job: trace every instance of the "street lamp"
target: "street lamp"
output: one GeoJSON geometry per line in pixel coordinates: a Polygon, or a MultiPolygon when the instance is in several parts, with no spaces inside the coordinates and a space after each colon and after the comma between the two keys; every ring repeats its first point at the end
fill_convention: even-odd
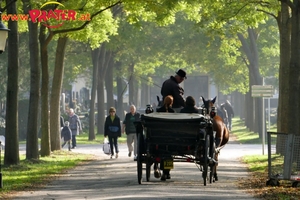
{"type": "Polygon", "coordinates": [[[11,30],[7,28],[2,22],[1,14],[2,14],[0,11],[0,53],[1,55],[4,51],[6,46],[6,40],[8,36],[8,31],[9,31],[11,30]]]}

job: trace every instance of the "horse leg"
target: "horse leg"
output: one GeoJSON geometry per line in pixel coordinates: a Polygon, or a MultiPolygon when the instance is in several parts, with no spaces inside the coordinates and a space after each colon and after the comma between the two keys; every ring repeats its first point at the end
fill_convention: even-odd
{"type": "Polygon", "coordinates": [[[218,161],[218,155],[220,154],[216,153],[215,156],[216,163],[214,167],[214,181],[218,181],[217,171],[218,161]]]}
{"type": "Polygon", "coordinates": [[[221,146],[222,137],[216,137],[215,140],[215,146],[217,147],[221,146]]]}

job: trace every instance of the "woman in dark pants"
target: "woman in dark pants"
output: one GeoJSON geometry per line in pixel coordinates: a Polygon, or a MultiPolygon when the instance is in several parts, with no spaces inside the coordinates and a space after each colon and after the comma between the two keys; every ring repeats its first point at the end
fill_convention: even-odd
{"type": "Polygon", "coordinates": [[[121,137],[121,128],[120,119],[116,114],[116,109],[113,107],[112,106],[109,110],[109,114],[106,118],[104,128],[104,136],[107,137],[107,135],[109,140],[111,151],[111,158],[113,158],[114,154],[114,147],[116,153],[115,158],[118,158],[119,149],[118,148],[118,137],[121,137]]]}

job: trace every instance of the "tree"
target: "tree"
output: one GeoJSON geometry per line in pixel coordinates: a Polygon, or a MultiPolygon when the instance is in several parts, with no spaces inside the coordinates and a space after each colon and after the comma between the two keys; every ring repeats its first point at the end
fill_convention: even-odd
{"type": "MultiPolygon", "coordinates": [[[[29,33],[30,68],[31,69],[30,82],[30,95],[29,106],[27,126],[26,151],[26,159],[39,159],[39,153],[38,148],[39,150],[38,139],[38,116],[39,110],[39,106],[40,90],[39,92],[40,76],[39,54],[38,35],[38,24],[34,24],[32,21],[28,21],[29,33]]],[[[23,0],[23,7],[24,13],[28,14],[31,9],[31,3],[27,0],[23,0]]]]}
{"type": "MultiPolygon", "coordinates": [[[[16,21],[8,21],[8,27],[10,31],[8,35],[8,64],[7,69],[8,67],[7,74],[7,95],[6,102],[7,100],[6,109],[6,127],[5,134],[6,140],[4,160],[4,165],[15,165],[19,164],[19,154],[18,131],[18,73],[19,62],[18,57],[18,25],[16,21]]],[[[6,0],[6,5],[10,5],[7,8],[7,13],[12,14],[16,14],[16,2],[11,3],[9,0],[6,0]]]]}
{"type": "Polygon", "coordinates": [[[60,101],[61,95],[62,81],[64,69],[64,61],[65,51],[68,39],[68,37],[62,35],[62,36],[58,38],[56,51],[55,62],[55,66],[51,93],[50,104],[50,116],[52,116],[50,119],[51,135],[50,133],[51,145],[51,150],[57,150],[61,148],[61,142],[60,125],[60,117],[54,118],[57,116],[61,116],[60,109],[60,101]]]}

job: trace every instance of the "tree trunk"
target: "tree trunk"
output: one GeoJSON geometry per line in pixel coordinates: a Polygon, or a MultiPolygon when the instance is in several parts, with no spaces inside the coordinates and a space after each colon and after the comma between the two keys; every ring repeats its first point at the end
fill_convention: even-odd
{"type": "Polygon", "coordinates": [[[104,80],[99,77],[97,87],[97,93],[98,107],[97,112],[98,110],[97,121],[97,133],[100,134],[104,134],[104,128],[105,114],[108,114],[104,112],[105,108],[104,103],[104,80]]]}
{"type": "Polygon", "coordinates": [[[134,64],[131,64],[129,67],[129,73],[130,73],[128,81],[129,89],[129,104],[132,105],[130,104],[136,105],[137,102],[135,102],[135,94],[134,79],[134,64]]]}
{"type": "Polygon", "coordinates": [[[49,84],[48,62],[48,52],[47,48],[45,30],[45,26],[40,26],[40,34],[39,39],[41,47],[40,48],[42,71],[42,79],[41,84],[42,82],[41,91],[41,157],[48,156],[51,154],[50,148],[51,150],[50,141],[49,118],[48,100],[49,84]]]}
{"type": "Polygon", "coordinates": [[[290,14],[288,5],[284,3],[281,3],[281,11],[277,20],[278,25],[280,34],[280,56],[279,79],[279,95],[278,99],[277,122],[277,131],[279,132],[288,133],[288,122],[290,121],[289,116],[287,111],[290,109],[291,110],[288,102],[289,90],[289,71],[288,64],[289,66],[290,56],[291,42],[290,37],[291,31],[290,14]]]}
{"type": "Polygon", "coordinates": [[[64,68],[64,62],[65,50],[68,39],[67,37],[59,37],[57,44],[55,60],[55,66],[53,78],[52,91],[51,90],[50,108],[51,112],[50,113],[50,129],[51,147],[51,151],[58,150],[62,149],[61,148],[61,142],[60,115],[61,117],[60,108],[60,100],[62,84],[64,68]]]}
{"type": "Polygon", "coordinates": [[[289,66],[289,87],[288,91],[289,95],[288,103],[289,107],[287,110],[289,120],[288,121],[288,133],[299,135],[299,121],[300,123],[299,116],[300,112],[299,107],[299,90],[300,62],[299,55],[300,41],[300,37],[299,33],[300,29],[299,22],[300,24],[300,6],[300,2],[297,0],[292,1],[294,2],[292,10],[291,21],[292,25],[291,32],[291,54],[289,66]]]}
{"type": "Polygon", "coordinates": [[[104,44],[102,44],[100,54],[98,68],[99,66],[98,74],[99,79],[98,77],[97,91],[98,107],[97,128],[98,134],[102,133],[102,135],[104,130],[105,114],[108,114],[103,111],[105,111],[104,102],[104,80],[106,75],[108,64],[110,61],[111,52],[107,52],[106,49],[106,45],[104,44]]]}
{"type": "MultiPolygon", "coordinates": [[[[256,43],[258,36],[255,32],[255,30],[251,28],[248,28],[248,32],[249,42],[248,44],[242,34],[238,34],[238,36],[242,44],[242,48],[247,57],[247,64],[249,71],[249,91],[251,91],[251,86],[254,85],[262,85],[262,78],[259,71],[259,67],[258,54],[257,45],[256,43]]],[[[263,132],[263,126],[262,126],[265,121],[262,117],[262,112],[264,112],[262,106],[262,98],[255,98],[254,100],[254,104],[255,104],[251,111],[254,111],[254,126],[250,128],[259,133],[260,138],[261,137],[263,132]]]]}
{"type": "MultiPolygon", "coordinates": [[[[117,79],[117,104],[118,110],[117,108],[117,113],[121,120],[123,120],[125,116],[124,114],[123,101],[123,96],[126,90],[127,87],[126,84],[124,89],[124,80],[118,74],[117,79]]],[[[121,62],[116,62],[115,64],[116,72],[121,71],[121,62]]]]}
{"type": "MultiPolygon", "coordinates": [[[[4,165],[18,165],[20,160],[19,156],[19,152],[18,129],[18,80],[19,60],[18,47],[19,43],[18,32],[18,22],[9,20],[8,23],[8,28],[11,30],[8,34],[8,55],[7,78],[7,93],[6,98],[7,102],[6,113],[6,124],[5,135],[6,139],[4,159],[4,165]]],[[[8,6],[7,11],[8,14],[16,14],[16,3],[14,2],[8,6]]],[[[11,3],[10,0],[6,0],[6,4],[11,3]]]]}
{"type": "Polygon", "coordinates": [[[95,139],[95,105],[96,93],[98,78],[98,66],[99,60],[100,48],[98,48],[91,51],[93,66],[93,75],[92,79],[91,98],[90,102],[89,121],[89,140],[91,141],[95,139]]]}
{"type": "Polygon", "coordinates": [[[105,79],[105,85],[106,91],[107,103],[106,110],[108,111],[110,107],[115,107],[117,110],[115,103],[113,93],[113,74],[114,62],[113,64],[112,59],[109,59],[110,61],[108,65],[106,74],[105,79]]]}
{"type": "Polygon", "coordinates": [[[245,116],[245,124],[248,129],[248,130],[253,131],[252,127],[254,126],[254,113],[252,109],[254,107],[253,102],[253,98],[251,98],[251,93],[250,91],[245,94],[245,105],[244,103],[245,109],[244,107],[246,115],[245,116]]]}
{"type": "MultiPolygon", "coordinates": [[[[30,95],[28,115],[27,129],[26,140],[26,159],[39,159],[39,155],[38,132],[39,105],[40,91],[40,74],[39,55],[38,32],[38,23],[33,23],[30,21],[28,21],[29,33],[29,40],[30,62],[31,73],[30,76],[30,95]]],[[[29,10],[31,10],[31,6],[29,0],[25,0],[27,1],[23,1],[23,7],[24,13],[28,14],[29,10]]]]}

